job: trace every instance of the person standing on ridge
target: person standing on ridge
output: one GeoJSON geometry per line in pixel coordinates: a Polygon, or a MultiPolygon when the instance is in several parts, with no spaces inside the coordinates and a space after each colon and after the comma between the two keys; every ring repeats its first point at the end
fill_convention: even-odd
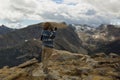
{"type": "Polygon", "coordinates": [[[43,64],[43,72],[46,74],[48,74],[48,63],[51,56],[53,52],[54,44],[54,39],[56,35],[56,32],[57,28],[53,27],[49,22],[45,22],[47,23],[44,23],[43,28],[41,35],[42,47],[42,55],[41,60],[43,64]]]}

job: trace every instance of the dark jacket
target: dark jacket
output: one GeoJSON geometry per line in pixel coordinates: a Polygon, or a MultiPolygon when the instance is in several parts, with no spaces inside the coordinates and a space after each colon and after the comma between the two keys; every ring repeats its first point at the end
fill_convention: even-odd
{"type": "Polygon", "coordinates": [[[42,44],[43,46],[53,48],[54,46],[53,41],[56,35],[56,31],[44,30],[43,30],[41,34],[41,38],[42,44]]]}

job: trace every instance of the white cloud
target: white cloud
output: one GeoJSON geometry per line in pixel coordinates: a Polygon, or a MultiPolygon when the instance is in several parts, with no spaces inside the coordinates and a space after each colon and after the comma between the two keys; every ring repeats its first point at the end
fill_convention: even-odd
{"type": "Polygon", "coordinates": [[[74,4],[81,3],[83,1],[81,0],[63,0],[63,3],[68,4],[74,4]]]}
{"type": "Polygon", "coordinates": [[[87,3],[92,5],[98,9],[101,13],[103,12],[105,14],[110,14],[116,17],[117,16],[120,14],[120,4],[119,0],[85,0],[87,3]]]}
{"type": "Polygon", "coordinates": [[[6,23],[5,25],[10,27],[11,28],[19,29],[20,28],[26,27],[28,25],[24,25],[18,22],[16,23],[6,23]]]}
{"type": "Polygon", "coordinates": [[[52,21],[65,21],[71,23],[78,23],[89,24],[93,24],[110,23],[112,21],[116,21],[120,16],[120,4],[119,0],[84,0],[60,0],[61,3],[56,3],[59,2],[59,1],[55,2],[54,2],[55,0],[0,0],[0,19],[3,20],[7,21],[8,23],[13,24],[13,23],[18,25],[18,23],[21,23],[22,25],[22,20],[34,20],[47,21],[51,20],[52,21]]]}

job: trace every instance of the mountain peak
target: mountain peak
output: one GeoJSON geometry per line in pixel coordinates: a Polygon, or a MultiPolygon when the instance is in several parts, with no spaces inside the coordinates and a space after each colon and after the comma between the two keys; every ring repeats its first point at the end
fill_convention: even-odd
{"type": "Polygon", "coordinates": [[[9,32],[13,31],[13,29],[9,28],[6,26],[2,24],[0,27],[0,34],[5,34],[9,32]]]}
{"type": "Polygon", "coordinates": [[[6,27],[3,23],[0,27],[1,28],[2,27],[6,27]]]}

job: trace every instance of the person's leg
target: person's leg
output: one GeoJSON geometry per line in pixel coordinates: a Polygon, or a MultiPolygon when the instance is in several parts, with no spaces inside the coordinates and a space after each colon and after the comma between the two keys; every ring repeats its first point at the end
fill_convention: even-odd
{"type": "Polygon", "coordinates": [[[43,71],[46,67],[46,60],[47,48],[45,47],[44,46],[42,50],[42,54],[41,58],[43,66],[43,71]]]}
{"type": "Polygon", "coordinates": [[[53,48],[48,48],[47,54],[45,56],[47,57],[46,60],[48,63],[50,59],[53,52],[53,48]]]}
{"type": "Polygon", "coordinates": [[[45,52],[44,65],[44,69],[42,69],[46,72],[44,73],[48,73],[48,68],[49,60],[52,54],[52,50],[53,52],[52,48],[45,47],[47,48],[45,48],[45,52]]]}
{"type": "Polygon", "coordinates": [[[46,47],[42,46],[42,50],[41,61],[42,63],[44,61],[45,53],[45,48],[46,47]]]}

